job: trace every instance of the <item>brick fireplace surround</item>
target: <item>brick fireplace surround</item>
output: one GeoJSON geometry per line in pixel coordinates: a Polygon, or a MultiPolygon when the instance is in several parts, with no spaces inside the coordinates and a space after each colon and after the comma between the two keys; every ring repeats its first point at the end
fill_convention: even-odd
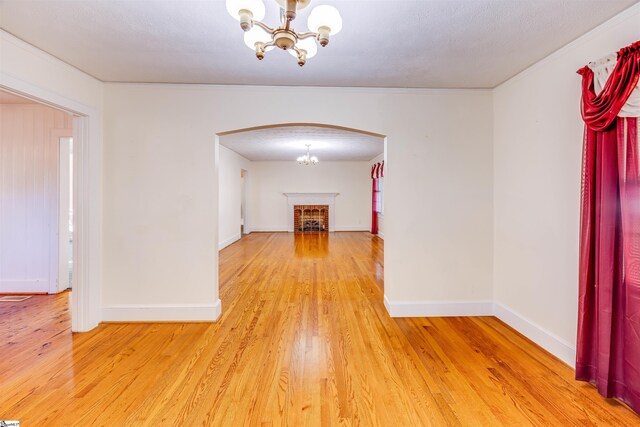
{"type": "Polygon", "coordinates": [[[329,205],[293,205],[294,215],[294,232],[321,231],[329,231],[329,205]],[[307,224],[311,221],[317,224],[318,229],[309,229],[309,227],[313,225],[307,224]]]}
{"type": "MultiPolygon", "coordinates": [[[[287,207],[288,225],[287,230],[290,232],[298,231],[300,227],[300,219],[295,224],[295,209],[303,207],[307,208],[309,207],[313,208],[324,209],[323,215],[321,219],[324,224],[324,231],[335,232],[335,198],[340,193],[283,193],[287,198],[287,207]]],[[[315,215],[318,215],[317,210],[315,215]]]]}

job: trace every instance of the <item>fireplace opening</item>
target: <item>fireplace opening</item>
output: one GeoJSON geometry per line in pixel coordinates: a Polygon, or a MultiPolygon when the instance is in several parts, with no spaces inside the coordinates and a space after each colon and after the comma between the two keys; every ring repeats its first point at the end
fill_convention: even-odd
{"type": "Polygon", "coordinates": [[[329,205],[294,205],[294,231],[301,232],[321,232],[329,230],[329,205]]]}

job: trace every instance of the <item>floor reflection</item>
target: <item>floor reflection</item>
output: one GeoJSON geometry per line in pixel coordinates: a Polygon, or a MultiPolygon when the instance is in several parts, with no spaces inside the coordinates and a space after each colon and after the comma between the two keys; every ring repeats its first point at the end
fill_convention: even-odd
{"type": "Polygon", "coordinates": [[[315,258],[321,258],[329,256],[329,232],[296,232],[294,235],[294,252],[296,257],[315,258]]]}

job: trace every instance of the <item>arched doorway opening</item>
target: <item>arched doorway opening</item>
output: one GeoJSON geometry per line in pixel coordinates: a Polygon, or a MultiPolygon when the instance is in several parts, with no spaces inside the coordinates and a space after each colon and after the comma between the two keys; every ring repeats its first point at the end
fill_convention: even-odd
{"type": "MultiPolygon", "coordinates": [[[[295,255],[304,247],[327,248],[334,232],[366,233],[373,239],[383,239],[382,231],[377,237],[370,234],[374,214],[383,216],[382,205],[380,213],[372,210],[372,165],[385,162],[386,137],[380,134],[341,126],[313,123],[285,123],[245,128],[217,133],[216,138],[216,162],[218,178],[218,237],[216,243],[220,250],[229,247],[246,235],[253,233],[288,233],[292,235],[312,233],[330,233],[324,237],[314,238],[326,241],[311,242],[309,235],[292,238],[295,255]],[[307,156],[319,159],[316,164],[304,161],[307,156]]],[[[383,268],[376,268],[379,281],[383,283],[383,268]]],[[[378,263],[384,264],[381,256],[378,263]]]]}

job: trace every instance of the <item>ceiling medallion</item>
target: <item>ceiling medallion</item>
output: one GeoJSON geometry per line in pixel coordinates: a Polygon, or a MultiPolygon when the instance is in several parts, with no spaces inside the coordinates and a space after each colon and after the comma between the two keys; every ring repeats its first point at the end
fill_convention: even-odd
{"type": "Polygon", "coordinates": [[[226,0],[226,7],[231,16],[240,21],[240,26],[245,33],[244,38],[245,44],[255,52],[258,59],[262,60],[267,52],[275,48],[279,48],[287,51],[297,58],[299,66],[305,65],[306,61],[317,53],[317,46],[316,41],[324,48],[329,42],[330,36],[338,33],[342,28],[342,19],[337,9],[329,5],[321,5],[314,8],[309,16],[308,21],[309,32],[297,32],[291,26],[292,21],[296,18],[297,11],[308,6],[311,0],[275,0],[280,6],[280,27],[273,28],[261,22],[265,14],[265,7],[262,0],[226,0]]]}
{"type": "Polygon", "coordinates": [[[307,148],[307,150],[306,154],[297,158],[297,162],[300,164],[309,165],[315,165],[319,163],[318,157],[314,156],[310,156],[310,144],[305,144],[307,148]]]}

